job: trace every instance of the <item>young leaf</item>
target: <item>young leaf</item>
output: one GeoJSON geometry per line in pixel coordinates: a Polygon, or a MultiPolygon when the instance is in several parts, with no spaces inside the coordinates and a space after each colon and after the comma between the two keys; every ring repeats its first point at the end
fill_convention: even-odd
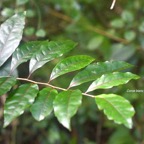
{"type": "Polygon", "coordinates": [[[44,42],[38,41],[31,41],[33,42],[28,42],[18,47],[13,54],[12,58],[11,67],[11,71],[13,71],[18,66],[22,63],[27,61],[39,50],[41,42],[42,43],[44,42]]]}
{"type": "Polygon", "coordinates": [[[70,121],[71,117],[75,115],[77,111],[79,106],[81,105],[82,101],[82,95],[80,91],[78,90],[72,91],[68,90],[70,91],[64,91],[58,94],[55,99],[53,104],[54,106],[54,113],[60,123],[65,127],[70,130],[70,121]]]}
{"type": "Polygon", "coordinates": [[[131,128],[132,128],[132,116],[133,116],[135,112],[133,107],[132,106],[129,102],[129,101],[122,97],[114,94],[102,94],[97,96],[96,95],[95,100],[97,105],[100,110],[104,110],[105,115],[107,116],[109,120],[113,120],[117,123],[120,124],[124,124],[126,127],[131,128]]]}
{"type": "Polygon", "coordinates": [[[16,82],[16,78],[12,77],[0,77],[0,96],[1,96],[9,91],[12,87],[13,86],[14,86],[16,82]]]}
{"type": "Polygon", "coordinates": [[[69,87],[72,87],[77,86],[86,82],[88,82],[96,79],[102,75],[104,74],[113,72],[122,70],[132,67],[132,65],[128,63],[121,61],[108,61],[104,62],[100,62],[92,64],[88,66],[82,71],[81,71],[75,76],[71,82],[69,87]]]}
{"type": "Polygon", "coordinates": [[[70,72],[81,69],[82,68],[86,66],[92,62],[93,61],[95,60],[91,57],[83,55],[79,55],[77,56],[73,56],[66,58],[57,64],[53,70],[50,77],[50,80],[52,80],[58,77],[59,76],[64,74],[70,72]]]}
{"type": "Polygon", "coordinates": [[[10,57],[15,50],[19,44],[22,38],[22,34],[25,22],[25,18],[24,14],[16,14],[10,18],[1,25],[0,30],[0,66],[2,66],[5,61],[10,57]]]}
{"type": "Polygon", "coordinates": [[[96,89],[106,89],[114,87],[112,86],[117,86],[123,84],[125,84],[132,79],[137,79],[140,77],[137,75],[133,74],[129,72],[123,73],[119,72],[116,72],[112,73],[103,75],[95,81],[90,85],[87,91],[88,92],[92,91],[96,89]]]}
{"type": "Polygon", "coordinates": [[[48,42],[48,41],[41,42],[40,47],[40,49],[36,54],[30,61],[30,75],[36,70],[41,67],[46,63],[54,59],[55,58],[62,56],[63,54],[73,49],[76,45],[77,44],[72,41],[69,40],[65,41],[56,41],[58,42],[52,41],[48,42]]]}
{"type": "Polygon", "coordinates": [[[44,119],[44,118],[50,114],[53,109],[53,102],[55,98],[56,95],[58,94],[56,90],[49,88],[43,88],[45,89],[41,90],[38,96],[35,101],[30,110],[34,118],[39,121],[44,119]]]}
{"type": "Polygon", "coordinates": [[[4,127],[5,127],[10,124],[10,122],[18,116],[22,114],[26,108],[30,106],[34,101],[34,100],[37,95],[38,91],[38,87],[35,83],[35,85],[29,84],[25,84],[23,85],[22,85],[14,92],[10,94],[6,100],[6,102],[4,108],[4,127]]]}

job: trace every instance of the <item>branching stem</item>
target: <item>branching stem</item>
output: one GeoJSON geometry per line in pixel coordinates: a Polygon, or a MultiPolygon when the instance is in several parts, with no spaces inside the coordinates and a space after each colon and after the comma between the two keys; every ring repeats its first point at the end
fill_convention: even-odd
{"type": "MultiPolygon", "coordinates": [[[[17,78],[17,80],[30,82],[34,84],[42,85],[50,87],[58,90],[67,91],[68,89],[63,88],[51,85],[52,84],[41,82],[39,82],[25,78],[17,78]]],[[[90,97],[95,98],[95,96],[90,94],[84,93],[82,93],[82,95],[90,97]]]]}

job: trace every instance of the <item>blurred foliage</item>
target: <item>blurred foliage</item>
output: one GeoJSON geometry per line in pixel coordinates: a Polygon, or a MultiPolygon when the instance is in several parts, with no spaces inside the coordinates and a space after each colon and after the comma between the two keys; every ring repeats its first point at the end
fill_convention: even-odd
{"type": "MultiPolygon", "coordinates": [[[[121,95],[130,100],[136,111],[134,119],[134,125],[133,129],[129,130],[123,126],[119,126],[108,120],[100,113],[98,111],[94,104],[93,100],[86,98],[83,99],[83,105],[79,110],[78,114],[72,119],[72,132],[69,132],[60,125],[52,115],[48,119],[38,123],[32,118],[28,112],[15,121],[7,129],[3,129],[0,123],[0,143],[5,144],[64,144],[62,143],[71,144],[115,144],[144,144],[144,93],[139,92],[135,93],[128,92],[128,90],[144,90],[144,17],[143,19],[144,11],[144,1],[117,0],[116,4],[113,10],[110,10],[110,8],[112,1],[98,0],[0,0],[0,23],[1,23],[16,12],[27,11],[26,27],[24,32],[23,41],[49,39],[47,40],[67,39],[71,39],[79,43],[76,49],[71,52],[74,54],[87,54],[95,57],[97,61],[114,60],[123,60],[135,65],[135,67],[129,70],[143,77],[137,81],[131,81],[129,84],[108,90],[104,90],[105,93],[113,92],[121,95]]],[[[45,65],[44,69],[36,71],[33,79],[46,81],[50,72],[50,66],[45,65]]],[[[54,83],[64,88],[70,80],[72,73],[65,78],[61,77],[56,81],[54,83]]],[[[19,73],[24,77],[27,72],[26,70],[27,64],[25,64],[19,68],[19,73]]],[[[0,110],[0,114],[1,124],[3,119],[1,116],[2,110],[0,110]]],[[[99,90],[92,94],[99,94],[99,90]]],[[[3,103],[2,99],[0,103],[0,108],[3,103]]],[[[53,61],[52,68],[56,61],[53,61]]],[[[84,89],[86,87],[80,86],[84,89]]]]}

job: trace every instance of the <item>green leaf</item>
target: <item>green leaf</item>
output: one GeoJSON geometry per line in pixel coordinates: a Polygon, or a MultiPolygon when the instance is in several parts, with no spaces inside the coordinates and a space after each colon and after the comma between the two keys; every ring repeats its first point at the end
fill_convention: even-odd
{"type": "Polygon", "coordinates": [[[129,59],[135,54],[136,50],[136,46],[133,44],[126,45],[120,44],[114,44],[112,47],[111,52],[112,50],[111,57],[110,59],[114,60],[118,60],[125,61],[129,59]]]}
{"type": "Polygon", "coordinates": [[[111,21],[111,26],[114,28],[123,28],[125,25],[124,21],[122,19],[118,18],[119,19],[113,19],[115,20],[111,21]]]}
{"type": "Polygon", "coordinates": [[[6,93],[14,86],[16,82],[16,78],[12,77],[0,77],[0,96],[1,96],[6,93]]]}
{"type": "Polygon", "coordinates": [[[40,48],[38,49],[40,49],[37,53],[30,61],[30,75],[36,70],[41,67],[46,63],[54,59],[55,58],[62,56],[63,54],[73,49],[76,45],[77,44],[72,41],[68,40],[64,41],[56,41],[58,42],[52,41],[48,42],[48,41],[41,42],[39,46],[40,48]]]}
{"type": "Polygon", "coordinates": [[[91,57],[83,55],[79,55],[77,56],[73,56],[66,58],[57,64],[53,70],[50,77],[50,80],[52,80],[58,77],[59,76],[64,74],[70,72],[81,69],[82,68],[86,66],[92,62],[93,61],[95,60],[91,57]]]}
{"type": "Polygon", "coordinates": [[[97,105],[100,110],[104,110],[105,115],[107,116],[109,120],[113,120],[117,123],[120,124],[124,124],[126,127],[131,128],[132,128],[132,116],[133,116],[135,112],[133,107],[132,106],[129,102],[129,101],[122,97],[114,94],[102,94],[97,96],[96,95],[95,100],[97,105]]]}
{"type": "Polygon", "coordinates": [[[15,50],[19,44],[22,38],[22,34],[25,22],[25,18],[24,14],[16,14],[10,18],[3,23],[0,28],[0,66],[2,66],[5,61],[10,57],[15,50]]]}
{"type": "Polygon", "coordinates": [[[122,12],[121,16],[124,21],[128,23],[132,23],[135,18],[134,17],[133,13],[127,10],[126,10],[122,11],[122,12]]]}
{"type": "Polygon", "coordinates": [[[98,49],[103,42],[104,41],[104,37],[100,35],[101,36],[96,36],[91,39],[90,40],[87,47],[89,50],[94,50],[98,49]]]}
{"type": "Polygon", "coordinates": [[[10,122],[18,116],[22,114],[26,108],[27,108],[33,103],[36,96],[37,96],[38,91],[38,87],[35,83],[34,85],[30,84],[23,84],[25,85],[21,85],[17,90],[16,88],[16,91],[10,94],[6,100],[6,102],[4,108],[4,127],[5,127],[10,124],[10,122]]]}
{"type": "Polygon", "coordinates": [[[22,5],[26,4],[29,0],[16,0],[16,4],[18,5],[22,5]]]}
{"type": "Polygon", "coordinates": [[[58,94],[56,90],[49,88],[45,88],[41,90],[39,94],[31,108],[31,110],[30,108],[32,114],[35,119],[39,121],[44,119],[44,118],[50,114],[53,109],[53,102],[55,98],[56,95],[58,94]]]}
{"type": "Polygon", "coordinates": [[[36,31],[36,36],[39,37],[45,37],[46,35],[46,31],[44,29],[40,29],[36,31]]]}
{"type": "Polygon", "coordinates": [[[41,41],[31,41],[33,42],[28,42],[18,47],[13,54],[12,58],[11,67],[11,71],[12,71],[17,68],[20,64],[27,61],[37,52],[40,47],[41,43],[44,43],[41,41]]]}
{"type": "Polygon", "coordinates": [[[70,130],[70,121],[71,117],[73,117],[76,113],[78,109],[79,105],[80,106],[82,102],[82,96],[81,91],[77,90],[73,91],[68,90],[70,91],[64,91],[58,94],[55,99],[53,104],[54,106],[54,113],[60,123],[65,127],[70,130]]]}
{"type": "Polygon", "coordinates": [[[82,71],[81,71],[75,76],[71,82],[69,87],[72,87],[77,86],[86,82],[88,82],[96,79],[102,75],[107,73],[116,72],[114,71],[119,71],[132,67],[132,65],[128,63],[121,61],[107,61],[105,62],[100,62],[92,64],[87,67],[82,71]]]}
{"type": "Polygon", "coordinates": [[[88,92],[92,91],[96,89],[106,89],[114,87],[112,86],[117,86],[122,84],[126,84],[128,82],[132,79],[137,79],[140,77],[137,75],[133,74],[129,72],[123,73],[119,72],[116,72],[112,73],[103,75],[95,81],[90,85],[87,91],[88,92]]]}
{"type": "Polygon", "coordinates": [[[16,68],[14,71],[11,71],[11,59],[8,59],[0,68],[0,76],[5,77],[13,76],[14,77],[18,77],[18,72],[16,68]]]}
{"type": "Polygon", "coordinates": [[[127,39],[129,41],[133,41],[136,37],[136,32],[131,30],[130,31],[126,31],[124,34],[125,39],[127,39]]]}

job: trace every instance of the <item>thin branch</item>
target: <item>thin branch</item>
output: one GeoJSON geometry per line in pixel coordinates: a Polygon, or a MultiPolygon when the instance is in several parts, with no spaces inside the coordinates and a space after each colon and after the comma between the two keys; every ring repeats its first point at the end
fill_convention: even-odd
{"type": "MultiPolygon", "coordinates": [[[[47,83],[39,82],[25,78],[17,78],[17,80],[25,81],[30,82],[34,84],[42,85],[50,87],[58,90],[67,91],[68,89],[63,88],[51,85],[52,84],[47,83]]],[[[95,96],[90,94],[84,93],[81,94],[89,97],[95,98],[95,96]]]]}
{"type": "Polygon", "coordinates": [[[100,34],[114,40],[118,42],[120,42],[124,44],[128,44],[130,42],[122,38],[114,36],[109,33],[107,33],[107,32],[97,28],[93,26],[87,26],[87,30],[88,29],[92,31],[100,34]]]}
{"type": "Polygon", "coordinates": [[[37,29],[40,29],[42,24],[41,22],[42,22],[41,12],[39,7],[35,0],[31,0],[35,7],[37,11],[38,21],[37,25],[37,29]]]}
{"type": "MultiPolygon", "coordinates": [[[[104,30],[97,28],[94,26],[91,25],[86,27],[88,31],[89,30],[95,32],[99,34],[107,37],[111,39],[124,44],[128,44],[130,42],[122,38],[117,37],[109,33],[104,30]]],[[[63,14],[59,12],[49,8],[49,10],[50,14],[54,16],[67,22],[72,23],[74,22],[73,19],[68,16],[63,14]]],[[[112,5],[112,7],[114,3],[115,4],[113,1],[112,5]]],[[[79,25],[81,24],[79,23],[78,23],[79,25]]]]}

